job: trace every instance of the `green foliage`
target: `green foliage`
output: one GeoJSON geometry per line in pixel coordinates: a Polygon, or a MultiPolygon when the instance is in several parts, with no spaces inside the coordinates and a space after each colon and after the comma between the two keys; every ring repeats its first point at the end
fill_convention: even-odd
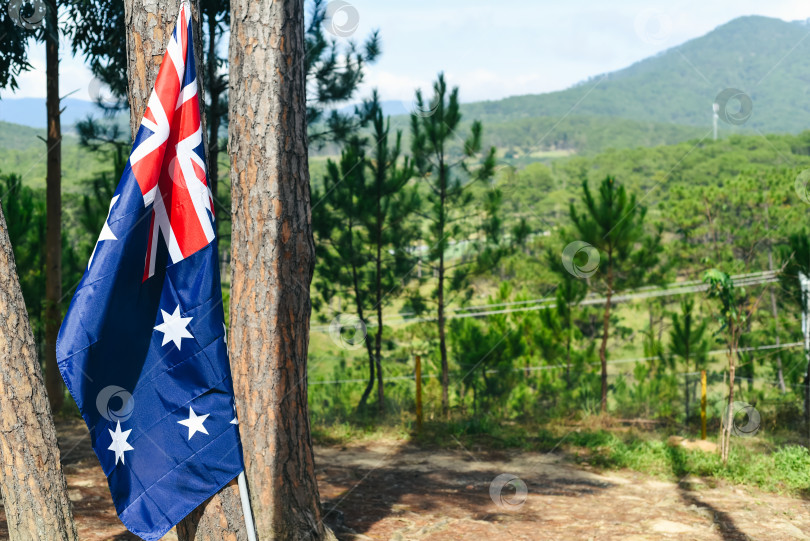
{"type": "Polygon", "coordinates": [[[35,12],[36,6],[41,4],[30,4],[18,4],[19,13],[13,14],[11,4],[0,14],[0,36],[4,36],[0,40],[0,89],[7,89],[14,90],[18,88],[17,77],[22,73],[30,69],[31,65],[28,61],[27,49],[26,47],[28,39],[37,33],[33,30],[28,30],[22,27],[13,17],[17,17],[35,24],[42,20],[41,14],[35,12]]]}
{"type": "MultiPolygon", "coordinates": [[[[462,404],[471,391],[473,412],[477,412],[483,407],[503,406],[503,400],[513,393],[520,376],[514,369],[516,363],[525,353],[523,335],[516,331],[515,321],[504,314],[494,314],[481,319],[470,318],[452,319],[449,328],[450,341],[458,369],[458,381],[461,388],[459,393],[462,404]]],[[[500,288],[497,295],[489,299],[491,303],[503,302],[511,298],[511,286],[505,282],[500,288]]]]}
{"type": "Polygon", "coordinates": [[[364,78],[364,69],[367,64],[375,62],[381,52],[378,31],[374,30],[360,47],[351,40],[344,49],[338,39],[330,39],[326,34],[325,25],[329,23],[326,0],[312,0],[305,38],[307,79],[309,84],[307,94],[307,120],[311,128],[309,134],[310,141],[316,144],[322,144],[328,141],[342,142],[373,117],[374,113],[369,107],[356,107],[353,114],[345,114],[333,106],[352,100],[364,78]]]}
{"type": "Polygon", "coordinates": [[[74,55],[82,51],[86,62],[94,76],[104,83],[119,100],[120,104],[108,104],[99,100],[99,105],[103,107],[113,106],[112,111],[127,106],[126,100],[128,85],[127,81],[126,34],[122,29],[126,27],[124,2],[102,2],[95,0],[61,0],[67,12],[69,20],[73,22],[68,30],[74,55]]]}
{"type": "Polygon", "coordinates": [[[585,457],[591,463],[606,468],[628,468],[672,479],[680,480],[689,475],[726,480],[736,484],[743,484],[758,487],[768,491],[804,494],[810,486],[810,452],[807,448],[795,445],[785,445],[769,453],[738,445],[730,452],[728,463],[725,467],[719,454],[670,446],[662,440],[631,437],[621,437],[611,432],[601,431],[593,433],[579,433],[571,436],[572,442],[589,450],[585,457]]]}
{"type": "MultiPolygon", "coordinates": [[[[709,285],[707,292],[707,296],[718,301],[720,309],[718,321],[721,326],[720,332],[733,326],[742,324],[746,318],[746,314],[741,311],[739,305],[738,293],[734,286],[734,282],[728,274],[717,269],[708,269],[703,276],[703,281],[709,285]]],[[[744,296],[744,289],[739,294],[744,296]]]]}
{"type": "MultiPolygon", "coordinates": [[[[473,209],[475,198],[470,188],[474,182],[487,182],[493,177],[496,160],[494,147],[482,154],[481,138],[483,128],[479,122],[474,122],[461,150],[454,145],[456,138],[463,137],[458,131],[461,118],[458,99],[458,87],[448,91],[444,76],[440,74],[435,84],[433,97],[427,103],[420,90],[416,92],[416,110],[431,112],[411,115],[411,144],[412,158],[425,186],[426,207],[424,215],[428,222],[428,233],[425,239],[428,246],[427,260],[440,276],[440,288],[444,287],[443,283],[446,272],[450,277],[448,291],[461,292],[469,298],[469,287],[472,271],[485,271],[495,265],[502,254],[498,212],[503,197],[496,188],[486,195],[483,204],[483,212],[475,213],[473,209]],[[469,245],[467,253],[475,253],[475,257],[463,257],[452,264],[446,264],[445,259],[451,243],[462,243],[469,245]]],[[[439,303],[448,304],[451,300],[445,299],[443,290],[432,296],[439,303]]]]}
{"type": "Polygon", "coordinates": [[[44,272],[45,252],[45,205],[44,194],[35,192],[30,188],[23,185],[21,177],[14,174],[0,175],[1,201],[23,295],[30,317],[32,330],[36,336],[41,337],[44,330],[42,326],[42,301],[45,295],[45,276],[44,272]]]}
{"type": "Polygon", "coordinates": [[[660,242],[661,228],[654,234],[648,234],[645,228],[646,208],[637,202],[635,194],[628,196],[626,188],[617,184],[614,177],[608,176],[600,183],[598,199],[591,191],[587,181],[582,182],[584,212],[577,211],[577,206],[571,203],[569,213],[578,239],[588,243],[600,250],[602,260],[600,264],[603,271],[598,274],[606,291],[620,290],[637,287],[643,283],[655,282],[653,273],[659,261],[661,249],[660,242]]]}

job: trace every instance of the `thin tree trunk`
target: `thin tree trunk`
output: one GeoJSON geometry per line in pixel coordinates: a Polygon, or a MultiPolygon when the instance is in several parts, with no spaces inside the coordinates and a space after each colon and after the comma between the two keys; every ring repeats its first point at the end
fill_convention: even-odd
{"type": "Polygon", "coordinates": [[[605,308],[603,318],[603,333],[599,352],[601,367],[601,409],[602,413],[607,413],[607,370],[606,351],[609,334],[610,311],[613,288],[612,250],[609,248],[608,253],[607,289],[605,308]]]}
{"type": "Polygon", "coordinates": [[[688,427],[689,414],[690,412],[689,406],[690,402],[688,374],[689,374],[689,366],[688,357],[686,357],[685,362],[685,373],[684,377],[685,381],[684,383],[685,387],[685,421],[688,427]]]}
{"type": "Polygon", "coordinates": [[[571,310],[574,308],[569,307],[568,320],[568,327],[566,349],[566,388],[569,389],[571,388],[571,380],[570,376],[571,362],[571,346],[573,339],[573,329],[572,314],[571,310]]]}
{"type": "Polygon", "coordinates": [[[808,361],[807,368],[804,380],[804,390],[805,394],[804,399],[804,410],[805,417],[806,427],[808,439],[808,444],[810,447],[810,361],[808,361]]]}
{"type": "MultiPolygon", "coordinates": [[[[381,365],[381,346],[383,330],[382,281],[382,234],[383,226],[381,185],[385,178],[378,178],[377,180],[376,243],[376,281],[375,285],[376,295],[377,327],[377,331],[375,335],[375,359],[377,371],[378,399],[378,409],[381,414],[384,410],[384,392],[383,377],[381,365]]],[[[378,162],[378,168],[382,166],[378,162]]]]}
{"type": "Polygon", "coordinates": [[[314,266],[314,243],[312,234],[305,95],[304,0],[231,0],[229,148],[231,152],[232,240],[231,336],[229,342],[247,475],[258,538],[263,540],[292,541],[334,539],[334,535],[323,525],[316,479],[307,402],[307,355],[311,309],[310,287],[314,266]]]}
{"type": "Polygon", "coordinates": [[[439,246],[438,289],[438,315],[437,313],[440,349],[442,396],[442,411],[445,416],[449,415],[449,369],[447,353],[445,326],[444,301],[445,258],[444,241],[445,222],[446,218],[445,212],[447,181],[445,167],[442,154],[439,161],[440,189],[440,211],[438,237],[439,246]]]}
{"type": "Polygon", "coordinates": [[[47,1],[45,38],[46,46],[47,171],[46,184],[46,292],[44,325],[45,329],[45,374],[47,391],[52,411],[59,413],[64,402],[64,388],[56,357],[56,341],[61,323],[61,258],[62,254],[61,211],[61,122],[60,122],[58,17],[56,0],[47,1]]]}
{"type": "Polygon", "coordinates": [[[36,349],[17,275],[5,219],[0,208],[0,465],[0,487],[11,541],[73,541],[78,539],[74,524],[52,418],[37,357],[36,349]]]}
{"type": "MultiPolygon", "coordinates": [[[[774,319],[775,331],[776,356],[777,366],[777,381],[781,394],[786,394],[786,387],[784,379],[780,345],[781,345],[780,334],[780,329],[778,317],[778,311],[775,292],[773,287],[769,288],[772,315],[774,319]]],[[[773,246],[770,236],[769,217],[769,207],[766,203],[765,208],[765,226],[767,234],[768,254],[768,267],[770,271],[774,271],[773,246]]]]}
{"type": "MultiPolygon", "coordinates": [[[[353,245],[353,221],[351,216],[348,224],[349,242],[349,249],[352,260],[351,268],[356,306],[357,314],[359,318],[365,326],[365,321],[363,306],[363,300],[360,291],[357,267],[354,262],[356,256],[353,245]]],[[[373,347],[367,336],[367,326],[366,328],[366,334],[363,338],[365,343],[369,361],[369,380],[358,404],[358,411],[365,409],[366,404],[374,385],[375,379],[375,364],[373,347]]]]}
{"type": "Polygon", "coordinates": [[[732,430],[734,414],[733,409],[736,363],[736,359],[737,341],[734,337],[736,332],[734,322],[730,320],[729,327],[729,332],[732,338],[729,344],[729,390],[727,402],[727,414],[726,421],[723,432],[723,439],[721,447],[721,453],[724,466],[727,462],[730,449],[730,438],[732,430]]]}
{"type": "MultiPolygon", "coordinates": [[[[685,381],[685,397],[686,401],[685,406],[685,420],[688,429],[688,423],[690,411],[689,375],[689,364],[691,353],[690,343],[691,337],[691,314],[689,314],[689,322],[687,327],[688,331],[688,338],[685,345],[685,354],[684,358],[685,364],[685,373],[684,377],[685,381]]],[[[684,320],[686,320],[686,314],[684,314],[684,320]]]]}
{"type": "Polygon", "coordinates": [[[218,195],[218,160],[219,149],[218,144],[218,135],[220,124],[219,104],[220,94],[220,89],[217,83],[216,64],[217,22],[213,13],[208,16],[208,45],[206,74],[208,83],[207,87],[210,105],[209,110],[211,114],[208,119],[209,125],[208,148],[208,158],[207,162],[209,177],[210,188],[212,192],[214,201],[213,211],[215,219],[214,229],[218,239],[219,235],[219,221],[220,217],[218,195]]]}
{"type": "MultiPolygon", "coordinates": [[[[147,105],[169,39],[177,21],[180,4],[177,0],[166,1],[150,0],[125,0],[126,31],[128,79],[128,93],[130,108],[130,129],[134,139],[147,105]]],[[[235,481],[222,489],[219,493],[202,504],[177,526],[178,537],[181,541],[227,539],[243,541],[247,539],[237,485],[235,481]]],[[[198,67],[202,66],[200,55],[202,48],[199,6],[195,1],[192,8],[195,60],[198,67]]],[[[203,140],[206,148],[205,112],[200,99],[203,140]]],[[[203,79],[198,68],[198,92],[204,96],[203,79]]]]}

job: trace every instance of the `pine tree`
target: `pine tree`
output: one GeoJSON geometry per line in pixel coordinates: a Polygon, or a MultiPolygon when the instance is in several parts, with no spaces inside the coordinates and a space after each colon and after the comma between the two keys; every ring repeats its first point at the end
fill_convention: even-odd
{"type": "Polygon", "coordinates": [[[316,479],[307,402],[307,357],[311,311],[310,292],[314,261],[308,164],[304,10],[304,1],[231,0],[229,143],[231,156],[231,182],[233,194],[231,319],[229,347],[247,476],[258,538],[288,541],[335,539],[323,522],[316,479]]]}
{"type": "MultiPolygon", "coordinates": [[[[803,228],[801,231],[790,234],[785,245],[781,246],[779,252],[782,263],[783,272],[779,274],[781,289],[794,305],[798,307],[801,314],[803,325],[810,325],[810,312],[808,308],[809,300],[801,285],[802,280],[810,277],[810,234],[803,228]]],[[[808,439],[810,439],[810,350],[805,346],[805,357],[806,369],[803,383],[804,401],[804,417],[808,439]]]]}
{"type": "Polygon", "coordinates": [[[57,0],[46,0],[46,24],[43,32],[46,52],[47,165],[46,188],[46,257],[45,266],[46,288],[44,318],[45,336],[45,372],[46,386],[51,408],[54,412],[59,413],[64,402],[64,384],[58,369],[56,355],[56,341],[61,323],[62,277],[62,209],[61,176],[62,161],[61,148],[62,133],[61,128],[61,100],[59,92],[59,33],[58,4],[57,0]]]}
{"type": "MultiPolygon", "coordinates": [[[[317,284],[315,289],[327,303],[336,297],[347,298],[354,304],[354,312],[367,330],[366,312],[370,307],[372,291],[366,280],[371,262],[369,247],[370,238],[364,224],[372,207],[367,171],[368,165],[365,154],[366,139],[354,136],[344,145],[339,162],[327,160],[327,173],[324,178],[322,191],[315,191],[312,198],[320,203],[313,212],[313,229],[317,239],[317,284]]],[[[374,385],[377,367],[373,345],[364,332],[362,338],[368,355],[369,379],[358,405],[358,411],[364,408],[374,385]]]]}
{"type": "Polygon", "coordinates": [[[419,234],[418,225],[411,217],[420,209],[420,199],[415,186],[408,187],[409,182],[416,172],[407,157],[401,159],[401,131],[397,131],[392,145],[390,139],[390,119],[384,118],[376,93],[372,96],[372,119],[374,144],[369,161],[371,180],[369,184],[369,207],[364,219],[371,255],[372,269],[370,279],[372,283],[374,306],[377,318],[377,323],[374,341],[374,361],[376,365],[378,409],[384,409],[384,389],[381,353],[384,328],[383,308],[388,305],[403,292],[403,285],[410,281],[415,264],[411,246],[419,234]]]}
{"type": "Polygon", "coordinates": [[[457,87],[448,92],[444,74],[440,74],[433,88],[433,97],[427,103],[420,90],[416,92],[416,111],[411,116],[411,147],[414,163],[426,186],[427,211],[426,216],[430,223],[428,244],[430,248],[427,258],[437,275],[438,282],[436,291],[437,317],[441,366],[442,409],[445,414],[449,412],[449,369],[446,334],[446,308],[455,299],[447,293],[463,293],[469,296],[468,279],[475,268],[492,267],[498,258],[498,193],[495,189],[488,193],[487,206],[483,215],[484,222],[479,239],[474,242],[471,238],[474,232],[475,218],[473,193],[468,189],[474,181],[487,181],[492,178],[496,161],[494,147],[482,153],[482,124],[477,121],[473,122],[468,136],[460,149],[456,140],[463,138],[457,87]],[[450,241],[468,244],[477,257],[471,258],[463,256],[454,262],[447,261],[447,251],[450,241]]]}
{"type": "Polygon", "coordinates": [[[618,185],[613,177],[607,176],[599,186],[598,198],[593,195],[586,180],[582,182],[584,211],[580,212],[572,201],[569,212],[578,239],[587,243],[600,251],[600,271],[595,281],[605,295],[602,334],[599,355],[602,369],[601,378],[601,411],[607,412],[607,344],[609,336],[612,296],[616,291],[640,286],[653,280],[654,269],[659,263],[661,227],[655,233],[649,234],[645,231],[646,208],[637,203],[635,195],[628,196],[624,186],[618,185]]]}
{"type": "Polygon", "coordinates": [[[685,296],[680,305],[680,314],[672,313],[672,328],[670,332],[670,354],[674,359],[678,359],[683,364],[684,380],[685,414],[685,419],[687,423],[690,415],[689,370],[701,370],[705,368],[708,358],[709,343],[705,337],[708,320],[697,318],[694,309],[694,299],[685,296]]]}

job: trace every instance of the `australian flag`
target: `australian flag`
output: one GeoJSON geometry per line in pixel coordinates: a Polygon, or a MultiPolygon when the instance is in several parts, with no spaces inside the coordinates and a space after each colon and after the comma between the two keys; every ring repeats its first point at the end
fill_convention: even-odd
{"type": "Polygon", "coordinates": [[[147,541],[157,539],[244,470],[227,351],[212,197],[207,180],[189,5],[183,2],[124,173],[110,203],[108,216],[60,330],[56,348],[60,371],[89,428],[92,444],[103,468],[120,519],[129,530],[147,541]]]}

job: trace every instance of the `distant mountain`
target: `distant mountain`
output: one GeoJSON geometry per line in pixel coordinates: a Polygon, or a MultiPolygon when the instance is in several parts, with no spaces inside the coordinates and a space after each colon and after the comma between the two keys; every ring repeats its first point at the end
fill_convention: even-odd
{"type": "MultiPolygon", "coordinates": [[[[0,121],[28,126],[35,128],[47,128],[46,113],[46,98],[7,98],[0,100],[0,121]]],[[[71,98],[66,98],[61,101],[64,108],[61,119],[63,126],[68,127],[85,118],[89,115],[99,118],[104,114],[94,102],[71,98]]]]}
{"type": "MultiPolygon", "coordinates": [[[[637,121],[711,127],[713,102],[724,89],[738,89],[750,96],[752,104],[751,116],[742,127],[753,132],[797,132],[810,128],[810,39],[806,39],[810,30],[805,22],[790,22],[758,16],[748,16],[733,20],[700,37],[641,61],[624,69],[595,77],[566,90],[538,95],[527,95],[463,105],[466,118],[478,118],[486,122],[500,122],[537,117],[562,117],[570,114],[580,116],[619,117],[637,121]]],[[[731,99],[727,111],[737,113],[740,102],[731,99]]],[[[721,123],[721,130],[728,131],[732,127],[721,123]]]]}
{"type": "MultiPolygon", "coordinates": [[[[461,105],[465,121],[478,119],[484,122],[485,143],[498,145],[508,155],[533,160],[546,151],[597,152],[611,147],[620,148],[666,144],[707,136],[712,126],[712,104],[725,89],[737,89],[751,98],[751,116],[742,124],[719,123],[721,137],[729,133],[794,133],[810,128],[810,32],[807,22],[790,22],[758,16],[736,18],[706,34],[620,70],[591,78],[566,90],[544,94],[517,96],[495,101],[468,103],[461,105]]],[[[10,99],[0,100],[0,120],[37,128],[45,128],[45,99],[10,99]]],[[[63,124],[66,128],[89,115],[102,116],[99,108],[92,102],[68,98],[64,102],[63,124]]],[[[393,125],[408,134],[407,114],[413,109],[411,102],[383,101],[383,113],[396,117],[393,125]]],[[[732,98],[726,110],[731,114],[736,113],[740,102],[732,98]]],[[[120,120],[125,128],[128,118],[123,114],[120,120]]],[[[330,147],[320,152],[335,153],[336,149],[330,147]]],[[[340,109],[345,112],[353,111],[354,105],[340,109]]],[[[228,135],[224,126],[220,137],[228,135]]]]}

